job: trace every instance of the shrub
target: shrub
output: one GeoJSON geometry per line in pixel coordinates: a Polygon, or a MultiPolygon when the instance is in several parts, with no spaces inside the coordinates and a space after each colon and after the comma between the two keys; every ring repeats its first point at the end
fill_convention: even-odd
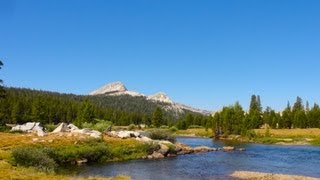
{"type": "Polygon", "coordinates": [[[153,152],[158,150],[160,149],[160,145],[157,143],[149,142],[151,143],[144,143],[139,146],[141,147],[138,147],[138,149],[140,148],[142,151],[148,154],[152,154],[153,152]]]}
{"type": "Polygon", "coordinates": [[[13,161],[15,164],[27,167],[35,167],[40,170],[42,171],[49,172],[54,172],[54,171],[57,166],[56,162],[42,149],[35,147],[21,147],[13,150],[12,153],[13,161]]]}
{"type": "Polygon", "coordinates": [[[169,127],[170,126],[163,125],[159,127],[161,128],[159,129],[168,129],[169,127]]]}
{"type": "Polygon", "coordinates": [[[172,132],[177,132],[178,130],[178,128],[174,126],[173,126],[168,129],[172,132]]]}
{"type": "Polygon", "coordinates": [[[173,143],[176,141],[176,137],[169,132],[170,131],[159,129],[153,129],[155,130],[150,130],[148,133],[150,138],[156,140],[167,140],[173,143]]]}
{"type": "Polygon", "coordinates": [[[97,123],[91,128],[93,129],[101,132],[106,130],[106,129],[112,125],[112,122],[103,120],[97,120],[97,123]]]}
{"type": "Polygon", "coordinates": [[[191,125],[187,128],[190,129],[199,129],[204,127],[197,125],[196,125],[191,125]]]}
{"type": "Polygon", "coordinates": [[[135,129],[137,127],[133,124],[130,124],[128,128],[129,131],[130,129],[130,131],[135,129]]]}
{"type": "Polygon", "coordinates": [[[54,129],[58,126],[56,125],[55,125],[52,123],[48,124],[47,124],[44,126],[47,132],[52,132],[54,130],[56,130],[54,129]]]}
{"type": "Polygon", "coordinates": [[[83,125],[80,125],[84,128],[87,128],[99,131],[101,132],[105,130],[112,125],[112,122],[103,120],[96,119],[95,122],[96,123],[89,123],[85,122],[81,124],[83,125]]]}
{"type": "Polygon", "coordinates": [[[52,154],[55,160],[58,164],[72,164],[76,163],[77,160],[86,159],[90,162],[100,162],[104,159],[108,159],[111,155],[110,150],[106,144],[102,142],[98,142],[102,140],[88,140],[79,144],[66,146],[62,147],[56,148],[52,154]]]}
{"type": "Polygon", "coordinates": [[[84,128],[92,129],[93,127],[93,123],[92,123],[85,122],[81,124],[81,127],[84,128]]]}

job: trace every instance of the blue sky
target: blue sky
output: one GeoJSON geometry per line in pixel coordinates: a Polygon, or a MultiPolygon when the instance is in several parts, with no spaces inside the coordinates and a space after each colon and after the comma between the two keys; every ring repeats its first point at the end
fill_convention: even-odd
{"type": "Polygon", "coordinates": [[[150,94],[160,91],[166,92],[173,100],[208,110],[218,110],[224,105],[229,105],[238,100],[247,109],[251,94],[260,94],[263,106],[271,106],[278,110],[286,106],[288,100],[293,102],[298,95],[311,103],[320,101],[320,1],[316,0],[270,0],[266,1],[246,0],[232,0],[222,1],[204,0],[200,1],[190,0],[99,0],[57,0],[53,1],[31,0],[1,0],[0,5],[0,57],[5,65],[0,74],[6,86],[23,87],[78,94],[85,94],[109,82],[118,81],[125,83],[128,89],[150,94]]]}

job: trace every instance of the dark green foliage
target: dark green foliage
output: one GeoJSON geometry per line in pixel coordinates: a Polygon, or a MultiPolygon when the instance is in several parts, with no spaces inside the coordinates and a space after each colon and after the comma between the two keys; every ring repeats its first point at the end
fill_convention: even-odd
{"type": "Polygon", "coordinates": [[[43,171],[49,172],[53,172],[57,166],[57,165],[61,165],[74,164],[79,160],[85,159],[89,162],[101,162],[112,158],[112,152],[108,146],[102,141],[98,139],[89,139],[89,140],[82,142],[78,144],[63,146],[54,148],[50,148],[42,146],[21,147],[17,148],[12,151],[13,162],[19,165],[27,167],[35,167],[43,171]]]}
{"type": "Polygon", "coordinates": [[[93,119],[100,119],[110,121],[116,125],[142,124],[151,125],[152,116],[157,108],[160,108],[163,114],[159,125],[166,124],[168,120],[173,125],[180,116],[177,116],[175,112],[170,111],[162,111],[160,107],[166,106],[168,104],[149,101],[144,97],[133,97],[128,95],[120,96],[81,96],[70,94],[64,94],[26,89],[12,88],[6,88],[6,98],[0,99],[0,126],[9,123],[17,123],[21,124],[26,122],[35,121],[40,122],[43,124],[57,124],[61,122],[74,123],[81,126],[81,124],[85,122],[90,123],[96,123],[93,119]]]}
{"type": "Polygon", "coordinates": [[[46,131],[47,132],[51,132],[57,128],[57,125],[55,125],[52,123],[48,124],[47,123],[44,127],[46,131]]]}
{"type": "MultiPolygon", "coordinates": [[[[5,91],[3,85],[3,81],[4,80],[0,79],[0,99],[5,97],[5,91]]],[[[1,69],[3,65],[2,61],[0,61],[0,69],[1,69]]]]}
{"type": "Polygon", "coordinates": [[[249,124],[248,124],[250,128],[258,128],[263,124],[262,121],[262,108],[261,103],[260,96],[252,95],[250,104],[249,115],[248,113],[249,120],[249,124]]]}
{"type": "Polygon", "coordinates": [[[157,107],[153,114],[152,118],[152,122],[153,126],[157,127],[161,127],[159,126],[162,125],[164,121],[163,117],[163,113],[161,109],[162,108],[157,107]]]}
{"type": "Polygon", "coordinates": [[[130,131],[135,129],[137,127],[133,124],[130,124],[128,128],[129,131],[130,129],[130,131]]]}
{"type": "Polygon", "coordinates": [[[190,129],[199,129],[204,127],[197,125],[196,125],[191,125],[187,128],[190,129]]]}
{"type": "Polygon", "coordinates": [[[85,99],[82,103],[80,107],[80,111],[79,109],[77,117],[75,124],[78,126],[80,126],[85,122],[89,122],[89,123],[93,121],[95,116],[94,111],[94,107],[90,101],[88,100],[90,99],[85,99]]]}
{"type": "Polygon", "coordinates": [[[179,129],[177,127],[173,126],[168,129],[172,132],[177,132],[179,129]]]}
{"type": "Polygon", "coordinates": [[[171,133],[167,130],[159,129],[153,129],[148,132],[150,138],[156,140],[167,140],[173,143],[176,141],[176,137],[171,133]]]}
{"type": "Polygon", "coordinates": [[[18,165],[24,166],[27,167],[35,167],[40,170],[42,171],[49,172],[53,172],[57,166],[56,162],[46,153],[44,149],[39,148],[35,147],[23,147],[19,148],[13,149],[12,153],[13,161],[18,165]]]}
{"type": "Polygon", "coordinates": [[[71,145],[58,148],[55,149],[53,154],[52,155],[57,163],[60,164],[75,164],[77,160],[86,159],[90,162],[98,162],[102,160],[103,159],[107,159],[111,157],[111,151],[107,146],[107,145],[103,143],[96,142],[94,143],[88,143],[75,145],[71,145]]]}

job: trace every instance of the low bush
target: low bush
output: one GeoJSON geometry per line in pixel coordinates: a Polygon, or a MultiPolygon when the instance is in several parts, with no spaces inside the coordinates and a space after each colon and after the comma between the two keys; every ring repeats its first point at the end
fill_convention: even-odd
{"type": "Polygon", "coordinates": [[[178,130],[178,128],[174,126],[173,126],[168,129],[172,132],[177,132],[178,130]]]}
{"type": "Polygon", "coordinates": [[[167,140],[173,143],[176,141],[176,137],[171,133],[167,130],[159,129],[153,129],[148,132],[150,138],[156,140],[167,140]]]}
{"type": "Polygon", "coordinates": [[[101,162],[106,161],[112,158],[112,153],[109,147],[101,139],[95,140],[91,139],[78,143],[80,144],[74,144],[70,145],[51,148],[46,147],[42,146],[22,147],[17,148],[12,151],[13,163],[19,165],[27,167],[34,167],[42,171],[49,172],[53,172],[58,165],[75,164],[79,160],[85,159],[89,162],[101,162]]]}
{"type": "Polygon", "coordinates": [[[190,129],[199,129],[204,127],[197,125],[196,125],[191,125],[187,128],[190,129]]]}
{"type": "Polygon", "coordinates": [[[133,124],[131,124],[128,126],[128,130],[132,131],[133,130],[137,127],[133,124]]]}
{"type": "Polygon", "coordinates": [[[159,129],[169,129],[169,126],[163,125],[159,127],[161,128],[159,129]]]}
{"type": "Polygon", "coordinates": [[[54,171],[57,166],[56,162],[46,153],[44,149],[42,149],[35,147],[21,147],[13,150],[12,153],[13,161],[15,164],[27,167],[34,167],[42,171],[49,172],[54,172],[54,171]]]}
{"type": "Polygon", "coordinates": [[[87,128],[99,131],[101,132],[109,128],[112,124],[112,122],[103,120],[96,119],[94,123],[87,123],[89,122],[82,123],[81,127],[83,128],[87,128]]]}
{"type": "Polygon", "coordinates": [[[44,126],[46,131],[49,132],[51,132],[55,130],[57,126],[58,125],[55,125],[52,123],[48,124],[47,124],[44,126]]]}

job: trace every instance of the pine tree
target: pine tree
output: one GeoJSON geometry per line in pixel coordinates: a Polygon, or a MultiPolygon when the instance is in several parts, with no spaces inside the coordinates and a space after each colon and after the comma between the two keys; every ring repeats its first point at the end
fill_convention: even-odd
{"type": "MultiPolygon", "coordinates": [[[[3,81],[4,80],[0,79],[0,98],[4,98],[5,96],[5,91],[3,85],[3,81]]],[[[0,69],[1,69],[3,65],[2,61],[0,61],[0,69]]]]}
{"type": "Polygon", "coordinates": [[[288,128],[291,129],[292,127],[293,122],[292,121],[293,118],[290,104],[288,101],[287,106],[283,112],[282,113],[282,120],[283,124],[282,122],[284,128],[288,128]]]}
{"type": "Polygon", "coordinates": [[[250,121],[249,125],[251,129],[258,128],[262,125],[262,108],[261,103],[260,96],[252,95],[251,99],[249,112],[248,116],[250,120],[250,121]]]}
{"type": "Polygon", "coordinates": [[[76,123],[79,127],[80,125],[81,127],[82,123],[87,122],[89,123],[93,121],[94,119],[94,111],[93,106],[89,100],[87,99],[85,99],[82,104],[79,110],[78,111],[77,119],[76,123]]]}
{"type": "Polygon", "coordinates": [[[152,118],[152,122],[153,126],[158,127],[160,127],[162,125],[163,121],[163,113],[160,107],[157,107],[154,112],[152,118]]]}

